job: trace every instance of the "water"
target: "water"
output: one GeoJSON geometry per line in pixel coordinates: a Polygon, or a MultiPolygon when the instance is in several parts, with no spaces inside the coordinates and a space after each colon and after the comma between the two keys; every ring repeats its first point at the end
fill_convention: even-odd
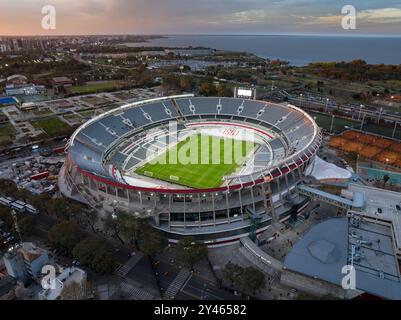
{"type": "Polygon", "coordinates": [[[349,37],[341,36],[317,36],[295,35],[226,35],[217,36],[205,35],[177,35],[153,40],[145,43],[132,43],[127,45],[134,46],[147,46],[180,47],[197,46],[208,47],[221,50],[246,51],[264,58],[287,60],[293,65],[301,66],[313,62],[342,61],[351,61],[357,59],[362,59],[371,64],[401,64],[401,37],[394,37],[366,36],[362,37],[354,36],[349,37]]]}

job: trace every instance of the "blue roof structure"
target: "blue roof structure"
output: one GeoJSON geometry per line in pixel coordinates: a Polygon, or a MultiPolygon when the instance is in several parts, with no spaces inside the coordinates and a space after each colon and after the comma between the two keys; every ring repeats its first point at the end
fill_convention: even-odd
{"type": "Polygon", "coordinates": [[[2,105],[3,103],[3,105],[16,103],[16,102],[15,98],[11,97],[0,97],[0,105],[2,105]]]}
{"type": "Polygon", "coordinates": [[[284,261],[284,268],[321,280],[340,285],[344,276],[341,272],[343,267],[350,264],[351,241],[350,230],[355,233],[355,229],[361,238],[369,240],[371,244],[365,246],[361,243],[359,252],[362,261],[355,260],[354,265],[356,272],[356,289],[388,299],[401,300],[401,281],[399,273],[397,260],[392,250],[390,229],[388,235],[382,226],[377,226],[369,222],[359,229],[349,224],[348,218],[338,218],[327,220],[315,226],[298,242],[294,246],[284,261]]]}

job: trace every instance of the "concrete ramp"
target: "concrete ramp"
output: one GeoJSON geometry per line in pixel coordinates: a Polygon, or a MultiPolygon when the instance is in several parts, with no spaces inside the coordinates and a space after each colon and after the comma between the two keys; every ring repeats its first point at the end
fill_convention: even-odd
{"type": "Polygon", "coordinates": [[[248,237],[241,238],[241,244],[244,246],[239,249],[241,254],[257,267],[264,272],[270,275],[274,275],[277,271],[281,271],[283,267],[283,263],[280,261],[269,255],[261,249],[248,237]]]}

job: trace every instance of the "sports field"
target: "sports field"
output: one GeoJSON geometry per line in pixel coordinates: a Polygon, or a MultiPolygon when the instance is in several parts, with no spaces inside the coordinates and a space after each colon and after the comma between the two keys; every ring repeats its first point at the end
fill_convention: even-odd
{"type": "Polygon", "coordinates": [[[254,142],[249,142],[232,139],[227,139],[211,136],[207,136],[198,134],[187,138],[138,169],[135,172],[139,174],[181,185],[198,189],[220,187],[223,183],[223,177],[230,174],[234,173],[236,169],[243,165],[255,146],[254,142]]]}

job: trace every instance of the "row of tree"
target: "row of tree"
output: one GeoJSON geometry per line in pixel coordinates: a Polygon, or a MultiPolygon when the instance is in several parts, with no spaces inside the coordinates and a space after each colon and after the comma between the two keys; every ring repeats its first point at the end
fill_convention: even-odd
{"type": "Polygon", "coordinates": [[[48,233],[48,238],[53,248],[60,250],[69,256],[71,256],[78,260],[81,264],[90,268],[99,273],[112,273],[118,265],[118,261],[114,256],[112,246],[103,237],[96,235],[87,236],[75,222],[65,221],[53,226],[48,233]]]}
{"type": "Polygon", "coordinates": [[[312,63],[307,66],[300,69],[307,73],[311,73],[323,78],[336,79],[346,81],[358,81],[381,80],[398,80],[401,76],[401,65],[386,65],[382,64],[378,65],[371,65],[362,60],[357,60],[349,62],[328,62],[312,63]]]}
{"type": "MultiPolygon", "coordinates": [[[[49,241],[54,248],[60,250],[65,254],[73,257],[81,263],[100,273],[109,273],[113,272],[117,264],[112,248],[103,236],[97,235],[87,236],[77,223],[70,221],[65,221],[55,225],[49,230],[48,236],[49,241]]],[[[150,226],[144,221],[127,214],[121,214],[112,227],[119,235],[125,244],[133,245],[136,249],[149,256],[152,257],[162,252],[168,245],[168,240],[163,234],[150,226]]],[[[191,237],[186,237],[178,242],[176,246],[177,259],[187,268],[192,270],[197,262],[207,258],[208,251],[207,246],[191,237]]]]}

